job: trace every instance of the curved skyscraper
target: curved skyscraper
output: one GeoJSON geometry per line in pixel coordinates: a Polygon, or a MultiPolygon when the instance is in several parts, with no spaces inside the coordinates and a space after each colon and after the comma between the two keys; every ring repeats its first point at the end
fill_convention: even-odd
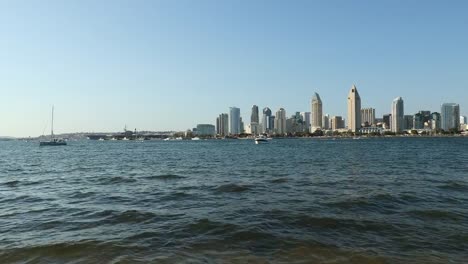
{"type": "Polygon", "coordinates": [[[391,119],[392,117],[391,126],[391,131],[396,133],[401,132],[404,128],[404,103],[402,97],[398,97],[393,100],[392,105],[392,114],[391,119]]]}
{"type": "Polygon", "coordinates": [[[314,94],[311,101],[311,132],[313,132],[317,130],[322,128],[322,115],[323,117],[322,110],[322,102],[320,97],[318,93],[314,93],[314,94]]]}
{"type": "Polygon", "coordinates": [[[353,132],[358,132],[361,127],[361,99],[359,94],[355,85],[353,85],[350,90],[347,100],[348,102],[348,114],[347,119],[348,129],[352,131],[353,132]]]}

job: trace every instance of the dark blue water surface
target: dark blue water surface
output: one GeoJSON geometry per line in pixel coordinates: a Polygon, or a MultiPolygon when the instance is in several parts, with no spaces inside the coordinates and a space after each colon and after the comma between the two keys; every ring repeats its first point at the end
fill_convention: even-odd
{"type": "Polygon", "coordinates": [[[257,145],[251,140],[165,141],[75,141],[64,147],[39,147],[37,142],[0,142],[0,263],[148,263],[212,262],[236,263],[464,263],[468,257],[468,138],[382,138],[378,139],[276,139],[268,144],[257,145]]]}

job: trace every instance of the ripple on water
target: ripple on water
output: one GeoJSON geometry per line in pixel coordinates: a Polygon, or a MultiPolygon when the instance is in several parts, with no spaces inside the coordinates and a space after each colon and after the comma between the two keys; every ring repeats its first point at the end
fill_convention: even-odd
{"type": "Polygon", "coordinates": [[[251,186],[247,185],[238,184],[230,183],[231,184],[226,184],[218,186],[214,188],[215,191],[221,193],[238,193],[247,191],[251,189],[251,186]]]}
{"type": "Polygon", "coordinates": [[[155,175],[143,177],[146,179],[151,180],[173,180],[184,179],[185,177],[180,175],[174,174],[162,174],[160,175],[155,175]]]}
{"type": "Polygon", "coordinates": [[[440,188],[443,189],[458,191],[468,191],[468,184],[465,183],[460,181],[450,181],[445,184],[437,186],[440,188]]]}
{"type": "Polygon", "coordinates": [[[444,210],[438,209],[432,209],[428,210],[412,210],[407,213],[418,218],[426,219],[431,220],[438,220],[447,221],[445,220],[459,221],[463,219],[466,219],[466,217],[460,214],[444,210]]]}
{"type": "Polygon", "coordinates": [[[129,177],[119,176],[116,176],[112,177],[101,177],[99,180],[102,184],[107,185],[114,184],[129,183],[133,183],[137,181],[136,179],[129,177]]]}

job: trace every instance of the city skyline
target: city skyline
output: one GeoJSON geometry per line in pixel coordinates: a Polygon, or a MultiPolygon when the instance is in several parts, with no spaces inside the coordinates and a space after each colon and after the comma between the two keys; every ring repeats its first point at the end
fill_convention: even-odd
{"type": "Polygon", "coordinates": [[[55,104],[55,133],[121,131],[126,124],[131,129],[158,131],[182,131],[200,124],[214,124],[214,116],[226,112],[228,106],[235,105],[240,108],[244,123],[248,124],[252,105],[267,106],[275,112],[282,107],[289,113],[310,111],[310,97],[317,91],[323,102],[323,114],[347,117],[346,94],[350,84],[355,83],[362,97],[362,107],[374,107],[376,116],[390,113],[388,105],[394,97],[401,96],[405,99],[405,113],[415,113],[424,108],[439,112],[442,103],[459,103],[462,116],[468,114],[468,80],[465,76],[468,69],[468,34],[464,34],[468,22],[466,1],[453,1],[449,4],[432,1],[403,3],[362,1],[315,2],[303,1],[288,3],[277,1],[232,2],[200,1],[141,1],[134,3],[123,1],[84,1],[75,2],[51,1],[0,2],[0,136],[24,137],[45,134],[48,129],[50,107],[55,104]],[[350,19],[348,14],[359,14],[350,19]]]}

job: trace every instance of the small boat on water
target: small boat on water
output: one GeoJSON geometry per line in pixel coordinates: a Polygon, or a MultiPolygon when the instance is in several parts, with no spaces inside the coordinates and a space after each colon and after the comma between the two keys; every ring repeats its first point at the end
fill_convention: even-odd
{"type": "Polygon", "coordinates": [[[255,144],[261,144],[268,143],[269,139],[265,136],[262,135],[255,138],[255,144]]]}
{"type": "Polygon", "coordinates": [[[58,138],[54,138],[53,126],[54,114],[54,108],[52,105],[52,113],[51,132],[50,141],[40,141],[40,146],[60,146],[67,145],[67,143],[65,140],[58,138]]]}
{"type": "Polygon", "coordinates": [[[201,139],[199,137],[195,137],[190,140],[192,140],[197,141],[201,139]]]}

